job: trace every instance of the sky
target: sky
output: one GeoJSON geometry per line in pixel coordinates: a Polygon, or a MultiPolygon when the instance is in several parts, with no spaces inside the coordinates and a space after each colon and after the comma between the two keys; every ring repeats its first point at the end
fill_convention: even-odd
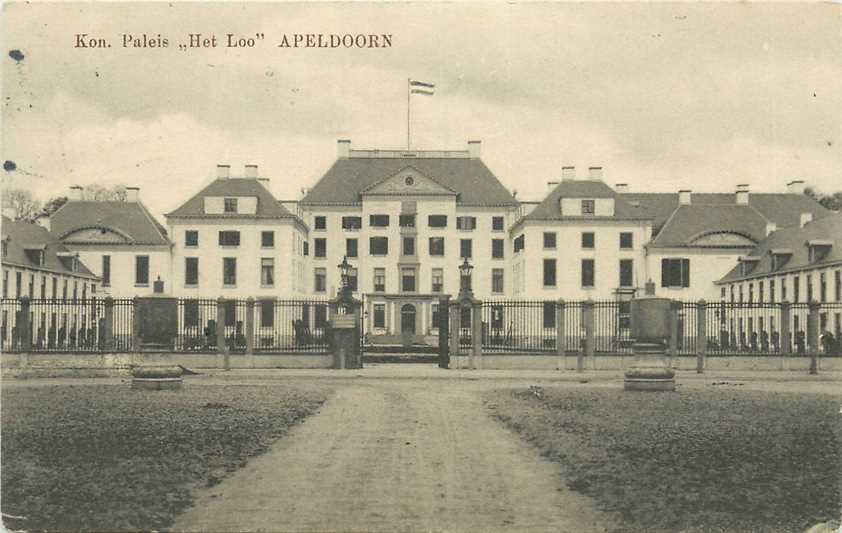
{"type": "Polygon", "coordinates": [[[357,3],[218,3],[73,4],[5,3],[2,10],[2,160],[14,162],[16,170],[3,170],[3,187],[26,187],[42,200],[65,193],[71,184],[138,185],[142,201],[158,216],[179,206],[214,177],[216,164],[230,164],[236,176],[245,164],[257,164],[278,199],[300,199],[302,188],[312,187],[336,159],[336,139],[351,139],[353,148],[406,148],[406,79],[411,78],[436,84],[435,96],[412,97],[412,145],[418,149],[465,149],[468,139],[482,139],[482,159],[520,200],[542,199],[549,181],[558,181],[562,166],[575,165],[581,177],[589,166],[603,166],[606,183],[628,183],[631,191],[732,191],[743,182],[756,191],[783,191],[787,182],[799,178],[823,192],[842,190],[842,6],[830,4],[737,4],[357,3]],[[297,33],[392,34],[392,48],[362,49],[278,48],[283,36],[297,33]],[[177,49],[188,33],[249,35],[265,34],[254,48],[177,49]],[[170,48],[123,49],[121,34],[167,37],[170,48]],[[112,48],[86,49],[74,47],[77,33],[108,39],[112,48]]]}

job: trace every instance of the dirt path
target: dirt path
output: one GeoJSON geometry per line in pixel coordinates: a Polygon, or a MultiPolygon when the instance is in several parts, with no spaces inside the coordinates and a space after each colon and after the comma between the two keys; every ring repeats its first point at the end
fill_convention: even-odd
{"type": "Polygon", "coordinates": [[[583,533],[604,530],[609,520],[594,509],[592,501],[562,487],[556,466],[540,457],[537,452],[487,416],[477,393],[464,390],[458,383],[428,382],[420,384],[385,382],[353,385],[343,389],[315,415],[275,445],[269,453],[255,459],[215,487],[199,491],[194,506],[178,518],[172,530],[183,531],[558,531],[583,533]]]}

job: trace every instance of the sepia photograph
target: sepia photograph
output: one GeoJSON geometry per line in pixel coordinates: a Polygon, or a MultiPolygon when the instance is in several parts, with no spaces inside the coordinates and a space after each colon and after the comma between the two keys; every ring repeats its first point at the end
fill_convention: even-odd
{"type": "Polygon", "coordinates": [[[285,532],[842,533],[842,4],[831,2],[459,2],[377,1],[57,2],[12,0],[0,5],[0,118],[2,286],[0,322],[0,528],[12,532],[285,532]]]}

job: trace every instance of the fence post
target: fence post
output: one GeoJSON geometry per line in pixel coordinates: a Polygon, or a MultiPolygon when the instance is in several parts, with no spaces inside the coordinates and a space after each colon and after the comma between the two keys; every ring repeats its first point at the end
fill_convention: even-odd
{"type": "Polygon", "coordinates": [[[449,368],[450,356],[448,349],[451,335],[449,330],[450,322],[450,295],[443,295],[439,301],[439,313],[437,326],[439,333],[439,367],[445,369],[449,368]]]}
{"type": "Polygon", "coordinates": [[[246,301],[246,322],[245,326],[246,330],[245,334],[246,344],[246,355],[250,356],[254,354],[255,307],[255,301],[253,297],[248,297],[246,301]]]}
{"type": "Polygon", "coordinates": [[[680,303],[674,300],[670,302],[669,313],[669,345],[668,349],[669,363],[669,368],[673,368],[674,359],[677,355],[678,339],[678,311],[680,303]]]}
{"type": "Polygon", "coordinates": [[[565,314],[566,304],[563,299],[559,299],[556,303],[556,353],[558,357],[557,366],[559,370],[566,370],[566,359],[565,326],[565,314]]]}
{"type": "Polygon", "coordinates": [[[216,314],[217,324],[216,337],[217,335],[217,353],[222,356],[222,365],[225,371],[230,369],[230,362],[228,350],[225,337],[225,304],[227,300],[221,296],[217,300],[216,314]]]}
{"type": "Polygon", "coordinates": [[[813,375],[818,373],[819,334],[819,317],[820,305],[817,301],[813,300],[809,302],[809,311],[807,323],[807,339],[810,358],[810,366],[809,373],[813,375]]]}
{"type": "Polygon", "coordinates": [[[474,357],[475,365],[472,365],[472,368],[482,368],[482,344],[483,340],[482,335],[483,331],[482,314],[482,302],[478,300],[472,300],[471,305],[472,309],[471,313],[472,317],[472,353],[474,357]]]}
{"type": "Polygon", "coordinates": [[[455,358],[457,370],[459,365],[460,336],[461,306],[458,301],[450,302],[449,314],[450,318],[450,349],[451,359],[455,358]]]}
{"type": "Polygon", "coordinates": [[[31,321],[31,299],[27,296],[20,297],[20,314],[17,321],[18,339],[20,351],[28,355],[31,350],[32,344],[32,337],[31,330],[32,326],[31,321]]]}
{"type": "Polygon", "coordinates": [[[697,315],[696,319],[697,325],[696,339],[697,349],[697,373],[702,374],[704,370],[705,358],[707,351],[707,324],[706,320],[707,316],[707,302],[703,299],[697,302],[697,315]]]}
{"type": "Polygon", "coordinates": [[[781,302],[780,335],[780,346],[779,348],[781,360],[781,371],[786,368],[786,361],[787,356],[791,355],[791,322],[791,304],[787,301],[781,302]]]}
{"type": "Polygon", "coordinates": [[[133,318],[132,329],[131,351],[135,352],[139,351],[140,343],[140,324],[142,319],[140,309],[140,298],[136,296],[132,300],[133,304],[132,313],[133,318]]]}
{"type": "Polygon", "coordinates": [[[582,303],[583,317],[585,331],[584,348],[579,350],[579,356],[577,359],[577,372],[581,373],[584,369],[584,357],[592,358],[594,354],[594,303],[590,298],[582,303]]]}
{"type": "Polygon", "coordinates": [[[107,296],[104,300],[103,331],[102,333],[103,337],[103,351],[112,351],[114,346],[113,331],[114,333],[114,301],[111,296],[107,296]]]}

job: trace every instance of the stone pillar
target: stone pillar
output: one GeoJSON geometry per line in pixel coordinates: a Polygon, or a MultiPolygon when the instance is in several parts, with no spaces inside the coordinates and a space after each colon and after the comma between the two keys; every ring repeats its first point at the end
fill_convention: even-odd
{"type": "Polygon", "coordinates": [[[472,310],[472,354],[474,358],[475,365],[472,364],[472,368],[482,368],[482,345],[483,339],[482,335],[483,331],[482,314],[482,302],[478,300],[474,300],[471,304],[472,310]]]}
{"type": "Polygon", "coordinates": [[[789,355],[791,355],[792,343],[791,323],[792,325],[791,304],[787,301],[781,302],[781,314],[780,337],[781,346],[780,347],[780,353],[782,357],[789,355]]]}
{"type": "Polygon", "coordinates": [[[227,300],[221,297],[217,299],[216,315],[217,323],[216,337],[217,345],[217,352],[221,359],[222,366],[226,371],[230,369],[230,355],[225,336],[225,304],[227,300]]]}
{"type": "Polygon", "coordinates": [[[27,296],[20,297],[20,308],[16,323],[18,335],[18,343],[20,351],[27,354],[31,351],[32,346],[31,299],[27,296]]]}
{"type": "Polygon", "coordinates": [[[253,297],[249,297],[246,301],[246,316],[245,325],[246,355],[251,356],[254,354],[255,328],[255,301],[253,297]]]}
{"type": "Polygon", "coordinates": [[[670,336],[671,326],[670,312],[671,304],[669,299],[650,296],[631,300],[631,335],[634,340],[633,349],[636,361],[625,371],[624,390],[675,391],[675,372],[669,366],[665,354],[667,350],[667,340],[670,336]]]}
{"type": "Polygon", "coordinates": [[[819,318],[820,304],[814,300],[809,302],[809,313],[807,319],[807,334],[808,352],[810,356],[810,364],[809,373],[813,375],[818,373],[819,336],[819,318]]]}
{"type": "Polygon", "coordinates": [[[669,342],[668,346],[669,366],[673,366],[674,359],[678,354],[678,310],[681,303],[671,300],[669,308],[669,342]]]}
{"type": "Polygon", "coordinates": [[[696,320],[697,326],[696,330],[697,358],[697,373],[702,374],[704,370],[705,358],[707,351],[707,324],[706,320],[707,314],[707,305],[706,301],[702,299],[697,304],[697,315],[696,320]]]}
{"type": "Polygon", "coordinates": [[[585,332],[585,337],[584,348],[579,351],[579,356],[577,359],[577,372],[581,373],[584,369],[584,358],[588,358],[592,361],[592,365],[594,365],[593,359],[594,353],[594,302],[589,299],[582,303],[583,317],[585,332]]]}
{"type": "Polygon", "coordinates": [[[114,301],[111,296],[107,296],[104,300],[103,333],[103,350],[109,352],[113,350],[114,346],[114,301]]]}
{"type": "Polygon", "coordinates": [[[458,368],[458,364],[460,352],[460,326],[461,320],[460,305],[457,300],[450,303],[449,313],[450,325],[450,354],[451,358],[456,357],[456,368],[458,368]]]}
{"type": "Polygon", "coordinates": [[[335,312],[331,315],[330,324],[332,339],[331,345],[334,358],[334,369],[362,368],[362,359],[360,351],[360,316],[361,302],[352,299],[348,296],[341,296],[336,300],[334,308],[335,312]]]}
{"type": "Polygon", "coordinates": [[[132,342],[131,347],[132,351],[139,351],[140,343],[140,329],[141,321],[143,320],[139,297],[133,297],[133,315],[132,342]]]}
{"type": "Polygon", "coordinates": [[[565,318],[566,302],[560,298],[556,304],[556,353],[558,357],[557,366],[559,370],[566,370],[566,353],[565,318]]]}
{"type": "Polygon", "coordinates": [[[445,369],[449,368],[450,357],[449,348],[449,323],[450,295],[445,295],[440,298],[439,303],[439,323],[434,326],[438,326],[439,338],[439,367],[445,369]]]}

